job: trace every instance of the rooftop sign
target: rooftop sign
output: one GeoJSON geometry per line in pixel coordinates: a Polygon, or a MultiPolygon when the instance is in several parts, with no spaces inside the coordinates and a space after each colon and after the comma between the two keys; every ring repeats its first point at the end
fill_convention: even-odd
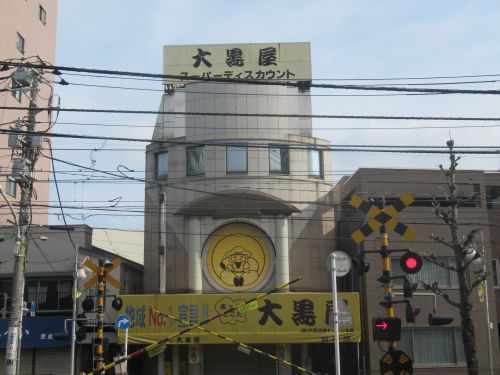
{"type": "Polygon", "coordinates": [[[296,43],[274,43],[190,45],[164,46],[164,74],[188,77],[230,79],[269,80],[288,81],[311,81],[311,67],[310,44],[306,42],[296,43]]]}

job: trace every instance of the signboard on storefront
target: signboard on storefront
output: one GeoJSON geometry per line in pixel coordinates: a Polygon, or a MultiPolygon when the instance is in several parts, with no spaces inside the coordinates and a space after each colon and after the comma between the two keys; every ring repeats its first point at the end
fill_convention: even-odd
{"type": "MultiPolygon", "coordinates": [[[[25,316],[23,317],[22,330],[22,339],[21,344],[23,348],[65,347],[71,345],[70,335],[67,339],[55,339],[53,336],[54,333],[60,333],[64,331],[66,319],[71,319],[71,316],[37,316],[33,317],[25,316]]],[[[0,319],[0,348],[6,348],[7,342],[9,319],[0,319]]],[[[67,329],[71,330],[71,321],[67,325],[67,329]]]]}
{"type": "MultiPolygon", "coordinates": [[[[286,293],[272,294],[258,301],[258,306],[254,309],[237,309],[210,322],[205,328],[244,343],[324,343],[333,341],[333,332],[331,319],[333,307],[331,293],[314,293],[286,293]]],[[[246,292],[245,294],[234,294],[132,295],[121,296],[123,300],[123,306],[120,312],[130,317],[129,343],[146,344],[156,342],[170,335],[186,329],[189,325],[172,320],[162,313],[166,313],[192,325],[232,308],[240,306],[258,295],[246,292]]],[[[358,293],[347,293],[339,293],[339,298],[346,307],[346,313],[351,314],[352,319],[346,319],[351,323],[340,326],[340,342],[361,342],[361,332],[359,298],[358,293]]],[[[224,340],[201,330],[194,329],[173,339],[172,344],[225,344],[224,340]]],[[[118,332],[121,341],[124,333],[118,332]]]]}
{"type": "MultiPolygon", "coordinates": [[[[286,81],[311,81],[311,67],[310,44],[306,42],[298,43],[270,43],[236,44],[186,45],[164,46],[164,74],[185,77],[228,79],[269,80],[286,81]]],[[[173,83],[170,79],[165,83],[173,83]]]]}

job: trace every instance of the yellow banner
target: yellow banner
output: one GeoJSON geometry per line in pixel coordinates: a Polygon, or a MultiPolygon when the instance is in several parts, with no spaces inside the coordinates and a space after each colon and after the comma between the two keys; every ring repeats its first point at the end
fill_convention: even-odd
{"type": "MultiPolygon", "coordinates": [[[[205,328],[244,343],[316,343],[333,341],[333,306],[331,293],[281,293],[270,295],[257,302],[258,306],[250,306],[248,310],[241,307],[204,325],[205,328]]],[[[235,307],[239,306],[258,295],[253,293],[242,294],[215,294],[139,295],[122,295],[123,306],[119,313],[125,314],[130,318],[129,343],[148,344],[159,341],[170,335],[186,329],[188,325],[171,320],[160,312],[167,313],[193,325],[235,307]]],[[[361,332],[359,298],[358,293],[339,293],[338,301],[339,311],[340,342],[361,342],[361,332]]],[[[225,340],[198,329],[194,329],[175,338],[170,344],[225,344],[225,340]]],[[[123,342],[125,332],[118,330],[119,339],[123,342]]]]}

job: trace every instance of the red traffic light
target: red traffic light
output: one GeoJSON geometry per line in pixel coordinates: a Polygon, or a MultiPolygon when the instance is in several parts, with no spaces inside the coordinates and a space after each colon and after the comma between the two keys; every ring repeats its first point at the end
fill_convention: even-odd
{"type": "Polygon", "coordinates": [[[421,270],[422,266],[422,259],[418,254],[411,251],[408,251],[401,257],[400,262],[401,267],[404,272],[408,274],[413,274],[417,273],[421,270]]]}

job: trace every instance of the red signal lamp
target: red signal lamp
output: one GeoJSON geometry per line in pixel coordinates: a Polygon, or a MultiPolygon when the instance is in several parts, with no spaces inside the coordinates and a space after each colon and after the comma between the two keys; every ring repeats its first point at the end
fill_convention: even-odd
{"type": "Polygon", "coordinates": [[[408,274],[413,274],[417,273],[421,270],[422,266],[422,259],[417,253],[410,251],[408,251],[401,257],[400,262],[401,267],[404,272],[408,274]]]}

